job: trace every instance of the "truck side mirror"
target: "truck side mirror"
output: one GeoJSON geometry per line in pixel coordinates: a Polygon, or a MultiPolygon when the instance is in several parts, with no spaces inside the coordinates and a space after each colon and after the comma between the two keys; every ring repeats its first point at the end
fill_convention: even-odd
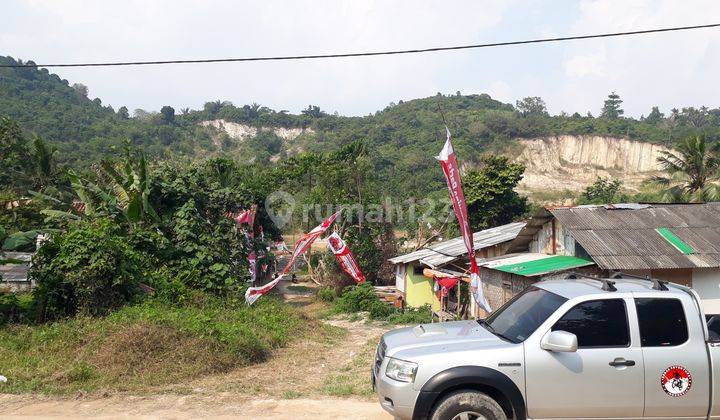
{"type": "Polygon", "coordinates": [[[559,330],[555,331],[551,331],[543,336],[540,347],[545,350],[556,352],[576,352],[578,347],[577,336],[569,332],[559,330]]]}

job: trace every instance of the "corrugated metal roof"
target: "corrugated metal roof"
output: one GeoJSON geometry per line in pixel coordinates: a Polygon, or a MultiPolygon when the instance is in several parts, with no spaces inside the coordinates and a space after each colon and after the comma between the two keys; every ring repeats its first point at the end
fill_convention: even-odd
{"type": "Polygon", "coordinates": [[[434,253],[431,249],[423,248],[418,250],[417,250],[410,253],[394,257],[388,260],[390,262],[393,264],[403,263],[407,263],[419,260],[434,253]]]}
{"type": "MultiPolygon", "coordinates": [[[[439,267],[456,259],[467,252],[462,237],[457,237],[407,254],[395,257],[388,260],[394,264],[418,261],[432,268],[439,267]]],[[[516,222],[476,232],[473,235],[474,249],[477,250],[503,243],[514,239],[525,225],[525,222],[516,222]]]]}
{"type": "Polygon", "coordinates": [[[591,261],[571,256],[557,255],[551,255],[536,253],[526,253],[524,254],[514,254],[487,260],[479,260],[478,264],[482,267],[519,275],[527,277],[533,277],[596,264],[591,261]]]}
{"type": "Polygon", "coordinates": [[[24,261],[21,263],[16,263],[0,264],[0,276],[1,280],[0,285],[4,282],[24,282],[28,281],[27,276],[30,266],[31,259],[33,254],[31,253],[15,252],[5,252],[3,259],[11,260],[24,261]]]}
{"type": "Polygon", "coordinates": [[[598,206],[549,209],[567,231],[585,250],[601,268],[617,270],[640,269],[662,269],[708,267],[720,267],[720,203],[637,206],[598,206]],[[655,230],[665,228],[693,250],[693,254],[685,255],[655,230]]]}

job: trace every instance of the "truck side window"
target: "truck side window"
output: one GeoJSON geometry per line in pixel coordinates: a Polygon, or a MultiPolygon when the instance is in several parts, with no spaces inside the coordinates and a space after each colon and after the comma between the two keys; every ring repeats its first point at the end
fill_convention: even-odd
{"type": "Polygon", "coordinates": [[[685,343],[688,339],[688,332],[685,315],[683,309],[682,304],[678,299],[666,298],[636,298],[635,301],[639,323],[642,347],[655,347],[676,346],[685,343]]]}
{"type": "Polygon", "coordinates": [[[605,300],[597,300],[580,303],[571,309],[553,326],[552,331],[561,330],[576,334],[578,341],[578,348],[607,347],[626,347],[630,345],[630,336],[625,304],[622,299],[609,299],[605,300]]]}

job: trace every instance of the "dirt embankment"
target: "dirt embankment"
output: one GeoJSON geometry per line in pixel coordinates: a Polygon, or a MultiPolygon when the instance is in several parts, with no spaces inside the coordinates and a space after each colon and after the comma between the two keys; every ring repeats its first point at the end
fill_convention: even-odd
{"type": "Polygon", "coordinates": [[[521,189],[528,191],[538,190],[579,191],[591,183],[599,176],[623,180],[626,188],[636,190],[642,181],[659,172],[657,160],[663,151],[670,151],[665,146],[619,138],[598,136],[579,136],[565,135],[554,137],[520,140],[521,152],[513,158],[518,162],[523,163],[526,167],[524,177],[520,184],[521,189]]]}

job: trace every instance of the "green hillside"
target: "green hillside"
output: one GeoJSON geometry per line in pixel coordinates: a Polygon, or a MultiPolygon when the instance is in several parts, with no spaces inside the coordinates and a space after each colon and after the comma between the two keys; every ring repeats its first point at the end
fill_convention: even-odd
{"type": "MultiPolygon", "coordinates": [[[[240,106],[218,101],[206,103],[202,110],[185,110],[178,112],[168,106],[156,113],[141,111],[132,116],[124,107],[118,110],[103,105],[100,99],[89,99],[85,86],[73,85],[44,69],[26,68],[1,68],[0,73],[0,113],[15,119],[27,133],[35,133],[55,144],[60,152],[59,161],[75,166],[83,166],[97,161],[126,139],[144,148],[149,155],[158,158],[205,156],[225,152],[242,162],[270,163],[296,154],[300,151],[319,152],[332,151],[359,139],[365,143],[376,173],[388,182],[383,184],[388,191],[404,197],[408,191],[429,192],[442,190],[443,182],[433,157],[441,148],[444,137],[442,111],[453,134],[455,147],[465,164],[477,163],[481,155],[489,151],[512,151],[513,139],[562,134],[609,135],[671,145],[690,134],[703,133],[712,141],[720,140],[720,109],[686,108],[663,114],[655,108],[642,119],[622,118],[621,103],[616,99],[607,100],[602,116],[571,114],[549,116],[540,98],[529,98],[515,106],[497,101],[486,95],[442,95],[392,104],[374,114],[362,117],[348,117],[329,114],[313,105],[298,114],[272,110],[256,104],[240,106]],[[232,140],[223,133],[199,126],[200,121],[220,119],[261,128],[255,137],[241,142],[232,140]],[[312,129],[290,142],[282,140],[269,130],[275,127],[312,129]]],[[[11,57],[0,57],[0,63],[14,63],[11,57]]]]}

